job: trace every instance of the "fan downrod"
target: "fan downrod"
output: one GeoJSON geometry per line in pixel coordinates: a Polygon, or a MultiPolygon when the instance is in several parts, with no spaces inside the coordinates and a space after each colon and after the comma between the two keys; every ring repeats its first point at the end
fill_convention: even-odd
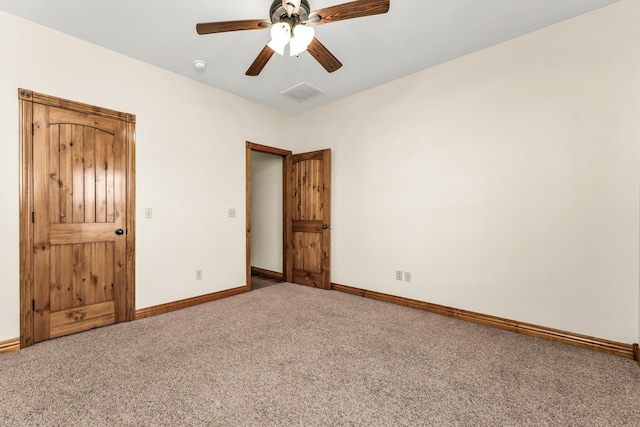
{"type": "Polygon", "coordinates": [[[274,0],[270,8],[270,18],[273,25],[280,22],[286,22],[293,28],[297,23],[306,21],[308,19],[310,12],[310,8],[308,0],[301,0],[299,12],[297,14],[293,14],[289,17],[285,8],[283,7],[282,0],[274,0]]]}

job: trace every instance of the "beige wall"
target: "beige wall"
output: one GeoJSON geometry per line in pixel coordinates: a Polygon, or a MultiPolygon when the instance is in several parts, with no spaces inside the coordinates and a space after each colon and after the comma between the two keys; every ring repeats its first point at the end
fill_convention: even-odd
{"type": "Polygon", "coordinates": [[[281,147],[288,142],[283,141],[278,126],[285,118],[282,114],[205,85],[0,12],[0,202],[0,222],[2,229],[0,244],[0,341],[19,337],[18,178],[18,87],[130,113],[137,114],[137,261],[136,306],[140,308],[245,285],[245,140],[281,147]],[[154,219],[144,220],[144,207],[153,207],[154,219]],[[237,218],[227,216],[229,208],[237,208],[237,218]],[[195,272],[203,270],[203,280],[195,281],[195,272]]]}
{"type": "Polygon", "coordinates": [[[217,90],[0,12],[0,40],[14,40],[0,45],[0,220],[4,237],[0,241],[0,340],[18,337],[18,166],[17,87],[137,114],[137,244],[137,307],[146,307],[244,284],[244,140],[298,151],[332,148],[333,210],[332,281],[628,343],[640,341],[639,242],[640,1],[626,0],[599,10],[359,94],[296,117],[298,127],[285,136],[277,131],[283,115],[217,90]],[[317,121],[332,124],[322,135],[302,131],[317,121]],[[395,282],[394,270],[412,271],[412,283],[395,282]],[[144,207],[154,208],[154,220],[144,220],[144,207]],[[227,218],[227,208],[237,208],[237,219],[227,218]],[[195,269],[203,270],[204,280],[195,282],[195,269]]]}
{"type": "Polygon", "coordinates": [[[312,121],[330,124],[323,133],[298,132],[306,135],[305,141],[296,141],[295,152],[328,147],[333,150],[332,278],[334,282],[629,343],[639,341],[639,247],[640,8],[637,0],[627,0],[356,95],[300,116],[298,120],[302,128],[312,121]],[[395,281],[395,270],[412,271],[412,283],[395,281]]]}

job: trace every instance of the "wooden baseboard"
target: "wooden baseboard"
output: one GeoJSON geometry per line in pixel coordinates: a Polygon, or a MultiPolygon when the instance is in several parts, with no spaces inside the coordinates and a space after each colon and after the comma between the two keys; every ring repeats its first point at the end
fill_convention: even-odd
{"type": "MultiPolygon", "coordinates": [[[[146,308],[142,309],[136,310],[135,320],[142,319],[197,305],[240,294],[249,291],[248,287],[244,286],[227,290],[204,295],[146,308]]],[[[20,339],[16,338],[5,341],[0,341],[0,354],[20,350],[20,339]]]]}
{"type": "Polygon", "coordinates": [[[282,281],[283,279],[283,273],[280,273],[273,271],[256,267],[251,267],[251,274],[253,275],[262,276],[273,279],[282,281]]]}
{"type": "MultiPolygon", "coordinates": [[[[331,289],[338,291],[427,311],[439,314],[514,332],[608,353],[635,359],[640,367],[640,349],[638,344],[626,344],[539,326],[454,308],[362,289],[333,283],[331,289]]],[[[136,310],[136,320],[154,316],[240,294],[248,291],[246,286],[222,291],[142,309],[136,310]]],[[[19,338],[0,342],[0,354],[20,350],[20,342],[19,338]]]]}
{"type": "Polygon", "coordinates": [[[250,290],[245,286],[235,288],[190,298],[137,310],[135,318],[137,320],[162,314],[217,300],[229,297],[243,293],[250,290]]]}
{"type": "Polygon", "coordinates": [[[20,339],[18,338],[17,338],[9,340],[3,341],[0,342],[0,354],[19,350],[20,348],[20,339]]]}
{"type": "Polygon", "coordinates": [[[425,302],[343,285],[332,283],[332,289],[343,292],[431,312],[489,326],[522,334],[559,342],[593,350],[604,352],[624,357],[637,359],[637,344],[634,357],[634,345],[617,342],[559,330],[473,312],[425,302]]]}

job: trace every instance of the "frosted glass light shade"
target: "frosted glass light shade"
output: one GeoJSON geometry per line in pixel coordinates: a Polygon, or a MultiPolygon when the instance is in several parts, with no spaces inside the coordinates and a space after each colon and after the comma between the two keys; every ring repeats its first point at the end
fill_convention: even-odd
{"type": "Polygon", "coordinates": [[[269,47],[282,56],[284,53],[284,48],[290,39],[290,35],[291,31],[290,27],[288,23],[280,22],[281,23],[274,24],[271,29],[271,34],[272,40],[268,44],[269,47]]]}
{"type": "Polygon", "coordinates": [[[284,49],[286,45],[286,43],[277,43],[272,40],[267,45],[276,53],[277,53],[282,56],[284,55],[284,49]]]}
{"type": "Polygon", "coordinates": [[[295,26],[294,31],[293,29],[294,37],[290,41],[290,56],[295,56],[307,49],[309,45],[314,38],[315,34],[314,28],[310,26],[306,26],[301,24],[295,26]]]}

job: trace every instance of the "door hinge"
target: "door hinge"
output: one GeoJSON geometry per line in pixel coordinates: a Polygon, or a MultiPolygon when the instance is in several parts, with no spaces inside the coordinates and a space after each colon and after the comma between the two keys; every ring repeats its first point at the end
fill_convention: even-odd
{"type": "Polygon", "coordinates": [[[35,133],[35,125],[36,124],[32,123],[32,135],[36,134],[35,133]]]}
{"type": "Polygon", "coordinates": [[[35,221],[35,213],[36,212],[32,211],[32,223],[36,222],[35,221]]]}
{"type": "Polygon", "coordinates": [[[35,311],[35,300],[32,300],[32,311],[35,311]]]}

